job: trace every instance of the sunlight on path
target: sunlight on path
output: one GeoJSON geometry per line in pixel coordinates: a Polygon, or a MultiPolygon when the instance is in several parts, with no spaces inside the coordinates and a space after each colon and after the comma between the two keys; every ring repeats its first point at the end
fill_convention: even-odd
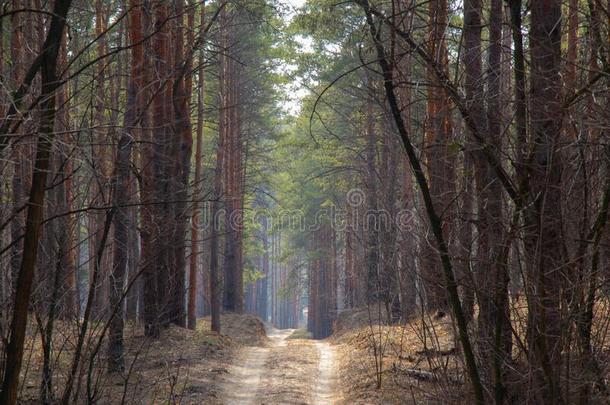
{"type": "Polygon", "coordinates": [[[289,340],[288,337],[295,331],[291,329],[282,330],[268,329],[269,343],[266,347],[245,347],[235,360],[235,364],[229,368],[229,373],[223,385],[222,402],[231,405],[285,404],[290,403],[325,405],[337,403],[339,399],[334,389],[337,385],[336,381],[334,348],[327,342],[297,339],[289,340]]]}
{"type": "Polygon", "coordinates": [[[326,405],[335,403],[338,400],[335,397],[333,388],[335,375],[334,370],[334,351],[328,342],[317,342],[316,345],[319,355],[319,374],[318,376],[314,394],[314,405],[326,405]]]}
{"type": "Polygon", "coordinates": [[[225,384],[223,399],[227,405],[242,405],[255,404],[256,393],[261,384],[261,380],[265,375],[264,371],[266,362],[272,347],[282,346],[285,345],[285,339],[294,331],[290,330],[279,330],[273,329],[268,331],[270,342],[269,347],[248,347],[243,349],[236,362],[229,370],[229,376],[225,384]]]}

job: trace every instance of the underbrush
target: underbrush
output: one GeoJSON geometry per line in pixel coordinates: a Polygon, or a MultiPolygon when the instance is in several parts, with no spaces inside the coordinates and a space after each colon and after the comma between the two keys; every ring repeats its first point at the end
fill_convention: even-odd
{"type": "Polygon", "coordinates": [[[427,314],[422,318],[414,319],[403,325],[388,325],[384,323],[385,316],[373,316],[381,312],[365,309],[347,310],[339,316],[336,323],[337,331],[331,339],[339,346],[339,360],[341,369],[352,370],[341,374],[342,391],[346,394],[346,403],[363,404],[441,403],[468,403],[468,393],[463,390],[465,379],[459,354],[455,343],[453,329],[450,317],[427,314]]]}
{"type": "MultiPolygon", "coordinates": [[[[386,311],[376,304],[370,307],[347,310],[339,314],[334,326],[333,340],[339,347],[340,368],[352,371],[341,374],[342,391],[346,393],[346,404],[399,404],[410,403],[455,404],[474,403],[470,388],[470,382],[466,374],[451,315],[441,313],[421,313],[402,324],[388,325],[386,311]]],[[[530,400],[526,388],[530,370],[524,348],[527,344],[527,306],[523,300],[516,299],[511,302],[511,324],[513,328],[513,354],[509,371],[504,379],[511,403],[524,403],[530,400]]],[[[598,375],[572,377],[571,383],[562,387],[565,398],[577,399],[579,390],[588,385],[598,386],[606,384],[609,379],[610,351],[610,306],[607,300],[600,298],[596,303],[591,341],[593,345],[592,349],[600,371],[598,375]]],[[[591,396],[592,403],[610,403],[603,390],[596,389],[591,396]]],[[[566,356],[567,367],[577,371],[579,366],[579,356],[566,356]]],[[[476,330],[477,308],[470,326],[470,336],[476,349],[476,330]]],[[[572,354],[579,350],[575,337],[570,345],[572,354]]]]}
{"type": "MultiPolygon", "coordinates": [[[[243,345],[264,345],[267,340],[263,324],[259,319],[249,315],[222,314],[222,335],[210,331],[210,318],[199,319],[195,331],[173,326],[163,329],[159,339],[155,340],[144,336],[142,327],[131,322],[126,323],[124,335],[125,359],[125,370],[119,373],[107,373],[105,337],[99,344],[101,325],[93,324],[88,335],[72,392],[74,403],[85,403],[89,402],[115,404],[181,403],[186,404],[215,403],[218,399],[219,384],[236,350],[243,345]]],[[[78,328],[76,322],[57,321],[53,337],[53,349],[51,363],[53,381],[52,399],[57,400],[62,397],[75,350],[75,345],[78,328]]],[[[19,403],[28,404],[39,403],[43,364],[43,354],[40,336],[33,323],[28,330],[19,398],[19,403]]]]}

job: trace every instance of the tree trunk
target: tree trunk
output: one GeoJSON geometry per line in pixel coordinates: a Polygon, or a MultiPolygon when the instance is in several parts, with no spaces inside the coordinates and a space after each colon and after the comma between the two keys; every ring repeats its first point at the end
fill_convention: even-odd
{"type": "Polygon", "coordinates": [[[268,297],[267,293],[268,289],[269,269],[269,247],[268,236],[269,238],[268,219],[265,217],[261,217],[261,236],[263,247],[263,251],[261,259],[263,264],[261,266],[263,274],[258,287],[259,295],[257,298],[257,314],[263,321],[267,321],[268,316],[267,309],[267,305],[268,297]]]}
{"type": "MultiPolygon", "coordinates": [[[[187,212],[188,182],[190,171],[192,144],[192,131],[190,119],[190,103],[192,83],[191,77],[192,65],[192,59],[191,54],[184,54],[184,2],[180,0],[175,0],[174,7],[178,19],[173,34],[172,44],[175,48],[174,74],[176,75],[173,86],[173,108],[174,112],[172,150],[173,166],[171,184],[176,191],[170,195],[175,195],[177,202],[172,205],[173,219],[175,226],[175,239],[173,243],[173,283],[170,307],[170,322],[182,327],[186,327],[185,289],[186,253],[186,244],[185,240],[188,220],[187,212]]],[[[192,33],[192,24],[194,19],[191,15],[189,21],[191,26],[187,32],[192,33]]],[[[193,43],[192,37],[190,43],[193,43]]]]}
{"type": "Polygon", "coordinates": [[[170,322],[172,290],[174,286],[174,280],[172,272],[174,261],[172,245],[176,239],[176,223],[172,214],[172,200],[176,199],[172,182],[172,108],[172,89],[170,85],[171,73],[173,66],[170,54],[170,26],[169,2],[159,1],[154,8],[154,25],[155,33],[152,39],[155,65],[155,74],[158,79],[158,85],[152,101],[153,114],[152,118],[153,154],[152,160],[154,177],[154,220],[157,225],[158,231],[152,235],[153,244],[155,276],[157,280],[157,313],[161,326],[168,327],[170,322]]]}
{"type": "MultiPolygon", "coordinates": [[[[109,123],[106,117],[106,65],[100,62],[96,67],[96,100],[94,108],[93,126],[92,131],[93,142],[91,146],[91,157],[93,164],[91,175],[92,189],[92,194],[90,198],[90,204],[94,206],[106,206],[109,202],[105,197],[109,194],[107,188],[110,177],[110,156],[107,137],[109,136],[109,123]]],[[[96,290],[92,315],[94,320],[102,320],[108,313],[107,299],[109,295],[109,281],[108,272],[110,265],[109,251],[106,250],[101,267],[101,273],[96,286],[90,283],[89,287],[96,290]]],[[[100,242],[104,218],[103,210],[89,211],[89,233],[91,237],[89,245],[89,278],[93,274],[95,263],[95,251],[100,242]]],[[[108,9],[104,5],[102,0],[95,0],[95,33],[98,38],[96,52],[99,59],[107,53],[107,36],[103,34],[107,31],[108,9]]]]}
{"type": "MultiPolygon", "coordinates": [[[[62,300],[58,316],[65,320],[71,320],[77,318],[79,311],[77,276],[77,251],[76,234],[77,228],[75,215],[69,214],[61,218],[59,227],[63,233],[63,248],[64,254],[61,259],[61,289],[60,296],[62,300]]],[[[60,212],[65,213],[72,211],[74,196],[73,188],[75,174],[73,170],[71,155],[74,145],[68,140],[63,148],[65,159],[60,166],[62,184],[58,185],[61,189],[61,199],[58,203],[60,212]]],[[[63,133],[70,130],[69,98],[67,85],[57,90],[57,112],[56,127],[58,132],[63,133]]],[[[58,59],[58,68],[64,70],[67,64],[67,35],[63,34],[58,59]]]]}
{"type": "Polygon", "coordinates": [[[129,9],[129,37],[132,48],[131,74],[127,89],[127,99],[126,112],[124,118],[124,128],[121,133],[117,147],[115,175],[113,181],[113,205],[116,210],[113,218],[114,230],[113,264],[112,269],[109,301],[110,309],[113,313],[110,322],[108,350],[108,372],[122,371],[124,367],[123,349],[124,305],[124,288],[129,252],[129,235],[128,228],[130,221],[128,208],[131,176],[130,177],[131,153],[138,113],[138,90],[143,87],[142,76],[144,52],[141,42],[143,37],[141,16],[142,10],[135,2],[135,0],[130,0],[129,9]]]}
{"type": "Polygon", "coordinates": [[[211,311],[211,329],[219,333],[221,328],[220,321],[221,300],[222,296],[221,291],[221,283],[219,271],[220,264],[218,254],[219,246],[220,220],[218,217],[220,212],[221,184],[221,169],[223,165],[224,155],[224,147],[222,144],[225,140],[221,138],[219,141],[214,178],[214,192],[212,204],[211,220],[210,245],[210,291],[211,295],[210,299],[211,311]]]}
{"type": "Polygon", "coordinates": [[[561,2],[557,0],[548,0],[532,3],[530,39],[531,71],[530,125],[535,149],[531,168],[530,195],[534,199],[527,212],[526,247],[530,264],[528,292],[531,302],[528,326],[528,336],[530,363],[533,367],[534,392],[538,392],[537,400],[546,403],[561,403],[560,384],[562,358],[561,331],[562,320],[560,305],[564,260],[562,253],[561,181],[562,165],[556,152],[561,129],[561,84],[560,69],[561,47],[561,2]]]}
{"type": "MultiPolygon", "coordinates": [[[[15,145],[12,152],[14,161],[13,170],[13,174],[11,182],[12,193],[11,197],[13,204],[14,217],[11,222],[11,239],[16,240],[20,238],[25,228],[25,217],[24,213],[18,211],[24,202],[26,197],[25,186],[25,174],[27,171],[25,162],[26,156],[26,149],[21,145],[15,145]]],[[[15,86],[21,82],[23,74],[22,67],[25,60],[25,55],[23,43],[23,27],[25,23],[22,18],[23,14],[17,13],[11,16],[11,26],[12,28],[10,46],[10,57],[14,64],[11,73],[11,79],[15,86]]],[[[7,287],[8,293],[7,295],[10,300],[14,292],[14,285],[16,281],[21,264],[21,255],[23,251],[23,242],[15,244],[11,250],[10,265],[11,270],[8,279],[10,282],[7,287]]],[[[21,8],[21,2],[17,0],[12,4],[16,8],[21,8]]],[[[20,128],[16,135],[20,135],[22,131],[20,128]]]]}
{"type": "MultiPolygon", "coordinates": [[[[221,57],[219,85],[221,90],[220,95],[219,128],[218,132],[219,136],[217,148],[216,164],[214,172],[213,186],[212,207],[210,219],[210,269],[209,273],[210,281],[210,293],[211,329],[219,333],[221,329],[220,319],[220,315],[222,303],[222,283],[219,272],[220,268],[219,257],[219,240],[221,229],[221,222],[219,217],[221,205],[221,198],[227,198],[223,194],[223,170],[225,167],[225,155],[227,139],[227,128],[228,122],[226,104],[226,74],[227,64],[226,57],[221,57]]],[[[226,10],[223,10],[221,16],[221,43],[226,45],[226,29],[225,25],[226,19],[226,10]]]]}
{"type": "Polygon", "coordinates": [[[502,43],[502,2],[497,0],[491,2],[489,35],[490,39],[487,93],[483,93],[481,65],[481,3],[477,0],[469,0],[464,3],[464,61],[466,73],[466,99],[471,116],[477,125],[476,133],[488,133],[485,145],[475,138],[470,142],[474,167],[478,205],[476,225],[478,233],[478,240],[476,264],[477,269],[476,290],[479,302],[478,333],[477,341],[483,382],[487,385],[489,394],[495,390],[495,400],[502,404],[505,390],[503,383],[504,364],[510,356],[510,331],[508,301],[508,275],[506,263],[501,262],[501,242],[503,238],[502,213],[502,186],[481,150],[485,148],[496,157],[502,128],[500,112],[500,70],[502,43]],[[485,101],[484,96],[487,100],[487,113],[484,109],[485,101]],[[500,340],[496,335],[497,330],[502,334],[500,340]]]}
{"type": "Polygon", "coordinates": [[[0,395],[0,403],[11,405],[16,404],[19,385],[19,375],[21,368],[28,314],[29,301],[37,258],[38,246],[42,225],[46,177],[49,164],[52,137],[54,128],[55,112],[55,99],[54,94],[57,88],[56,66],[67,14],[71,4],[71,0],[57,0],[54,5],[53,14],[47,36],[41,50],[42,60],[41,75],[42,97],[39,136],[37,142],[36,158],[27,212],[23,253],[16,286],[16,297],[11,324],[9,341],[5,349],[5,356],[6,360],[2,388],[0,395]]]}
{"type": "MultiPolygon", "coordinates": [[[[158,258],[159,252],[156,246],[156,239],[159,238],[157,227],[158,216],[157,212],[155,186],[156,178],[154,165],[155,153],[153,143],[152,130],[154,126],[152,115],[157,110],[149,112],[142,112],[142,160],[141,208],[140,212],[142,225],[141,231],[142,257],[141,262],[142,270],[143,298],[142,316],[144,323],[145,336],[156,338],[160,335],[160,298],[158,292],[160,288],[158,281],[158,258]]],[[[142,14],[143,20],[143,30],[145,34],[150,34],[153,28],[152,11],[149,5],[144,4],[145,10],[142,14]]],[[[144,80],[148,83],[155,79],[153,58],[144,60],[144,80]]],[[[145,54],[152,53],[156,47],[152,40],[145,43],[145,54]]],[[[154,92],[148,91],[147,96],[154,92]]],[[[153,109],[158,106],[154,104],[153,109]]]]}
{"type": "MultiPolygon", "coordinates": [[[[445,240],[450,241],[451,224],[453,216],[452,211],[454,189],[453,167],[455,158],[450,151],[450,145],[452,133],[451,106],[447,92],[437,78],[433,70],[430,66],[426,72],[429,79],[425,141],[426,156],[428,169],[428,177],[433,201],[446,218],[443,222],[443,229],[445,240]]],[[[437,247],[432,232],[428,232],[421,253],[421,274],[425,292],[427,306],[429,310],[446,310],[448,305],[444,282],[440,269],[439,257],[436,253],[437,247]]],[[[429,53],[433,58],[438,69],[448,74],[448,54],[445,38],[445,33],[448,24],[447,17],[447,0],[433,0],[428,3],[429,21],[429,53]]]]}
{"type": "Polygon", "coordinates": [[[367,291],[367,304],[371,305],[377,301],[380,297],[379,252],[378,200],[377,191],[377,186],[378,178],[376,170],[377,138],[375,127],[375,118],[373,110],[373,99],[374,95],[373,82],[369,79],[367,82],[370,93],[366,102],[366,116],[365,114],[366,125],[365,129],[366,143],[367,183],[366,192],[366,206],[367,210],[365,219],[366,223],[366,257],[367,279],[366,285],[367,291]]]}
{"type": "Polygon", "coordinates": [[[243,312],[243,299],[242,238],[242,216],[244,171],[243,170],[243,144],[240,117],[241,106],[239,100],[239,82],[240,70],[235,59],[237,55],[230,53],[230,46],[236,39],[236,20],[240,18],[236,11],[228,12],[223,11],[224,19],[222,40],[223,53],[221,57],[221,109],[224,115],[225,147],[224,193],[225,205],[225,238],[223,270],[224,281],[223,290],[223,310],[239,313],[243,312]],[[224,27],[230,23],[229,29],[224,27]]]}
{"type": "MultiPolygon", "coordinates": [[[[196,330],[196,316],[197,278],[198,274],[197,267],[198,259],[201,249],[199,245],[199,235],[201,231],[198,227],[198,220],[202,213],[198,211],[202,208],[199,202],[202,194],[201,190],[203,186],[201,177],[202,163],[203,135],[204,117],[203,118],[204,100],[204,53],[203,46],[200,54],[198,71],[197,116],[196,151],[195,156],[195,169],[193,195],[194,206],[191,224],[191,241],[189,271],[188,314],[188,329],[196,330]]],[[[205,25],[205,0],[201,5],[200,26],[200,31],[202,36],[205,25]]]]}

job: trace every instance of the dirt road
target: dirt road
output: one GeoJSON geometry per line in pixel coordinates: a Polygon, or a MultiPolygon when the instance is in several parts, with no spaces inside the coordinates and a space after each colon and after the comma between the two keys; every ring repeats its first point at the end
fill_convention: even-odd
{"type": "Polygon", "coordinates": [[[333,347],[326,342],[298,339],[287,339],[294,331],[270,329],[268,333],[270,341],[266,347],[247,347],[243,349],[231,367],[223,385],[222,401],[228,405],[293,404],[333,404],[339,402],[339,394],[334,390],[337,386],[334,360],[335,356],[333,347]]]}

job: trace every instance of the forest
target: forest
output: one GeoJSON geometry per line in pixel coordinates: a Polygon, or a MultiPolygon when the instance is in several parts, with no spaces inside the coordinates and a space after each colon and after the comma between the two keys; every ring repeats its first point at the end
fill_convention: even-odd
{"type": "Polygon", "coordinates": [[[610,0],[0,0],[0,404],[609,404],[610,400],[610,0]]]}

